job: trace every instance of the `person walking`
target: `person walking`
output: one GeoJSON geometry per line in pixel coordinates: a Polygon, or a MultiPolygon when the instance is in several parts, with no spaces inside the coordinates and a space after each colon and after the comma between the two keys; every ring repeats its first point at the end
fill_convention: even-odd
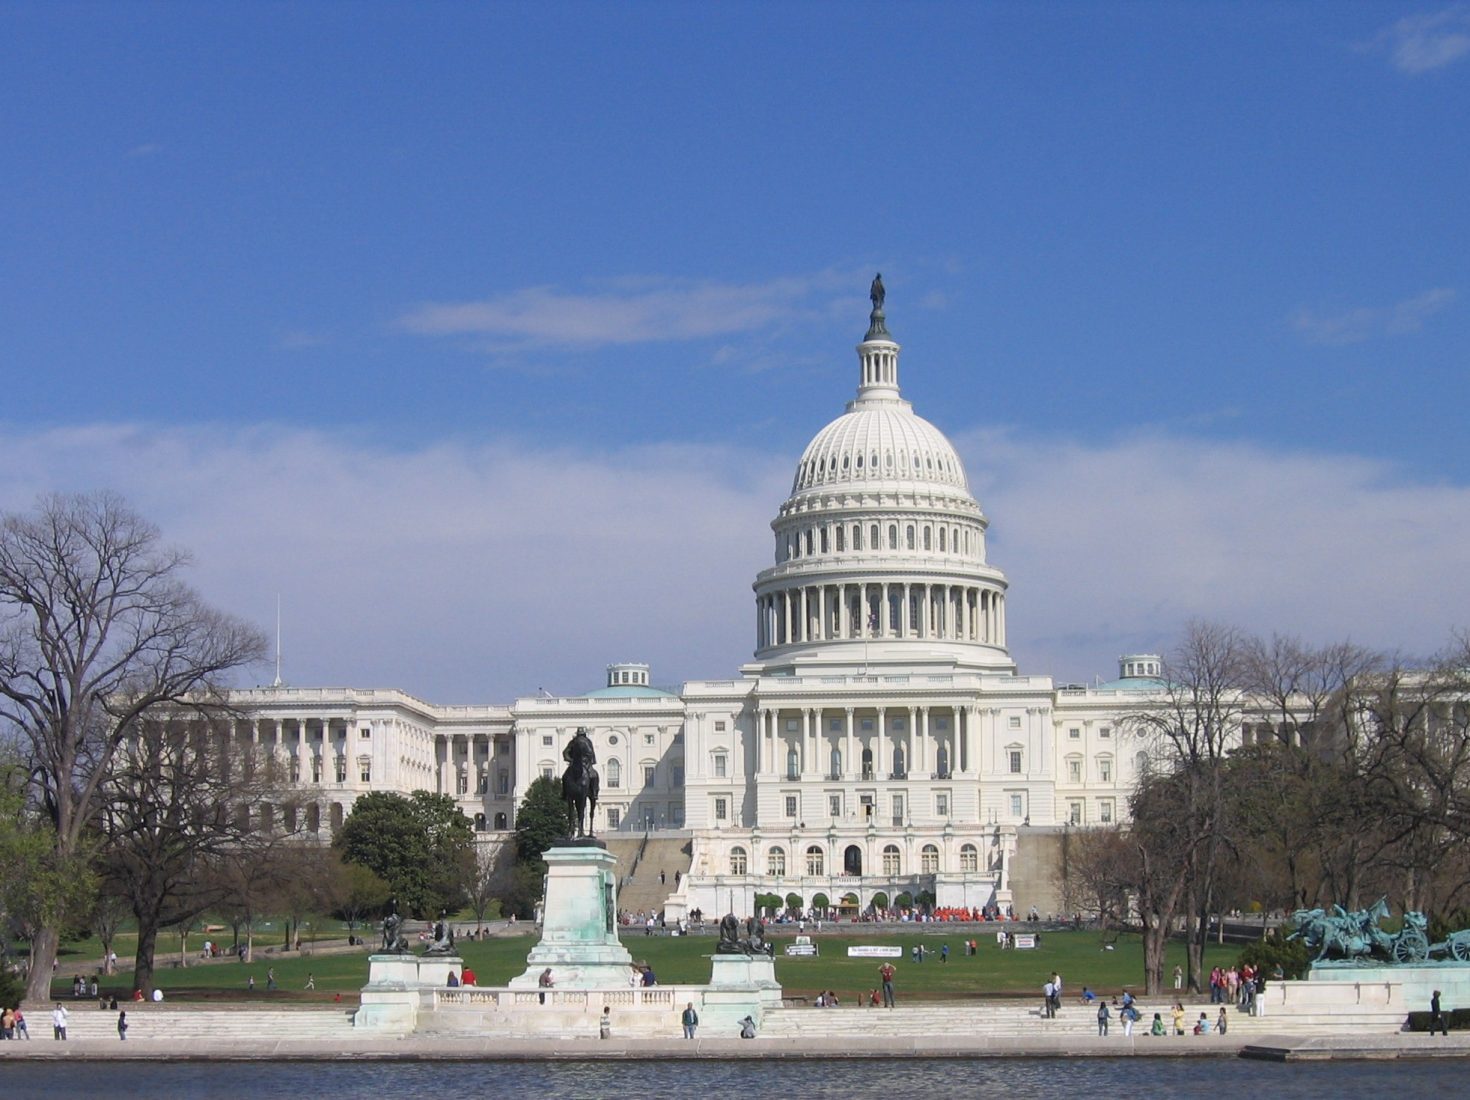
{"type": "Polygon", "coordinates": [[[22,1038],[28,1041],[30,1038],[26,1021],[22,1010],[19,1006],[14,1011],[14,1025],[17,1038],[22,1038]]]}
{"type": "Polygon", "coordinates": [[[885,962],[880,966],[879,971],[884,1006],[890,1009],[894,1007],[895,1001],[893,982],[896,971],[891,962],[885,962]]]}
{"type": "Polygon", "coordinates": [[[315,989],[314,973],[309,972],[307,980],[304,988],[308,991],[311,991],[315,989]]]}
{"type": "Polygon", "coordinates": [[[57,1003],[54,1008],[52,1015],[54,1040],[65,1041],[67,1037],[68,1011],[63,1004],[57,1003]]]}
{"type": "Polygon", "coordinates": [[[684,1038],[692,1041],[696,1035],[696,1030],[699,1023],[699,1017],[693,1005],[690,1001],[681,1015],[684,1038]]]}
{"type": "Polygon", "coordinates": [[[1173,988],[1177,991],[1182,989],[1183,979],[1183,970],[1181,966],[1176,964],[1173,973],[1173,988]]]}
{"type": "Polygon", "coordinates": [[[1043,1017],[1049,1019],[1054,1018],[1055,1014],[1054,1000],[1055,994],[1055,988],[1053,982],[1049,979],[1044,983],[1043,990],[1044,1002],[1043,1017]]]}
{"type": "Polygon", "coordinates": [[[1222,1036],[1226,1034],[1228,1025],[1227,1020],[1227,1011],[1223,1003],[1220,1007],[1217,1023],[1217,1031],[1222,1036]]]}
{"type": "Polygon", "coordinates": [[[277,989],[277,984],[274,969],[272,966],[267,973],[267,983],[266,988],[268,992],[273,991],[277,989]]]}
{"type": "Polygon", "coordinates": [[[1448,1034],[1446,1021],[1441,1009],[1441,994],[1440,990],[1434,990],[1431,998],[1430,1009],[1429,1033],[1432,1037],[1438,1029],[1446,1038],[1448,1034]]]}
{"type": "Polygon", "coordinates": [[[1099,1002],[1099,1006],[1097,1015],[1098,1031],[1099,1037],[1104,1037],[1108,1035],[1110,1019],[1110,1010],[1107,1002],[1104,1000],[1099,1002]]]}
{"type": "Polygon", "coordinates": [[[610,1038],[611,1029],[610,1006],[604,1006],[603,1012],[599,1022],[599,1038],[605,1040],[610,1038]]]}
{"type": "Polygon", "coordinates": [[[120,1010],[119,1013],[116,1026],[120,1041],[125,1041],[128,1028],[127,1015],[125,1010],[120,1010]]]}

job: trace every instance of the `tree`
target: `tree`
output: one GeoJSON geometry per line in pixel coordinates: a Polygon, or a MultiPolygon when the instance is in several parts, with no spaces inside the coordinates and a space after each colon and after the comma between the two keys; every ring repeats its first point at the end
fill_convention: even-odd
{"type": "Polygon", "coordinates": [[[371,792],[359,797],[333,842],[345,860],[370,868],[387,883],[401,904],[417,917],[430,918],[445,910],[458,909],[463,899],[463,855],[474,845],[472,825],[450,796],[416,790],[409,799],[391,792],[371,792]]]}
{"type": "Polygon", "coordinates": [[[498,894],[502,875],[496,858],[497,850],[486,844],[476,844],[465,867],[466,891],[471,909],[477,920],[476,934],[480,933],[492,905],[498,894]]]}
{"type": "Polygon", "coordinates": [[[390,886],[371,869],[362,865],[343,861],[339,851],[336,865],[329,874],[328,878],[333,911],[348,923],[349,929],[356,930],[360,922],[365,924],[367,916],[382,911],[392,893],[390,886]]]}
{"type": "MultiPolygon", "coordinates": [[[[136,732],[141,719],[159,705],[217,702],[223,676],[264,656],[265,640],[257,629],[207,606],[180,578],[188,560],[181,552],[161,546],[158,530],[111,494],[44,497],[30,515],[10,514],[0,520],[0,720],[18,730],[29,766],[32,797],[49,826],[55,865],[68,868],[84,855],[84,832],[97,810],[98,794],[119,749],[136,732]]],[[[64,914],[50,914],[35,934],[28,998],[46,1000],[64,914]]]]}
{"type": "Polygon", "coordinates": [[[532,783],[523,799],[516,818],[515,838],[517,862],[540,861],[543,853],[568,834],[568,817],[559,782],[552,777],[540,776],[532,783]]]}
{"type": "Polygon", "coordinates": [[[131,909],[124,898],[115,892],[104,888],[94,909],[92,921],[92,929],[102,947],[103,955],[103,974],[114,975],[116,968],[113,959],[113,945],[122,923],[131,909]]]}

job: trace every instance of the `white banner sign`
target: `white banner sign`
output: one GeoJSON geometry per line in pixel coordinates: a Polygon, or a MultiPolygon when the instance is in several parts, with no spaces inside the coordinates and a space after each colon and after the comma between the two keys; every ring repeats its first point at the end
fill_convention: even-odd
{"type": "Polygon", "coordinates": [[[1036,946],[1036,938],[1034,934],[1015,934],[1011,937],[1014,948],[1019,949],[1034,949],[1036,946]]]}
{"type": "Polygon", "coordinates": [[[808,943],[806,944],[789,944],[785,946],[784,951],[787,956],[816,956],[819,950],[815,944],[808,943]]]}
{"type": "Polygon", "coordinates": [[[859,946],[848,946],[847,953],[849,957],[868,957],[901,958],[904,950],[899,946],[857,945],[859,946]]]}

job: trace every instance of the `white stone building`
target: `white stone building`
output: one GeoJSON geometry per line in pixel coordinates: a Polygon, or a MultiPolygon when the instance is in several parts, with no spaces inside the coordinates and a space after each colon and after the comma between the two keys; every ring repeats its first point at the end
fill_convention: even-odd
{"type": "Polygon", "coordinates": [[[988,521],[951,443],[900,396],[898,346],[877,307],[858,352],[858,391],[843,413],[817,433],[798,463],[791,494],[775,513],[773,563],[755,577],[754,659],[730,679],[687,682],[677,693],[652,687],[648,665],[610,665],[604,687],[576,697],[527,697],[505,706],[440,707],[396,691],[266,688],[238,693],[235,700],[253,716],[242,734],[270,748],[308,791],[307,830],[328,832],[363,791],[425,789],[453,795],[488,840],[513,827],[517,801],[537,775],[561,773],[561,750],[578,727],[588,727],[597,750],[602,789],[597,825],[603,835],[665,833],[689,840],[689,867],[668,901],[669,912],[752,912],[760,895],[850,909],[920,897],[942,908],[1029,903],[1013,895],[1013,877],[1026,874],[1024,836],[1120,819],[1139,755],[1120,718],[1156,688],[1160,659],[1147,654],[1122,657],[1119,679],[1097,688],[1054,684],[1049,677],[1018,675],[1006,645],[1006,578],[985,550],[988,521]]]}

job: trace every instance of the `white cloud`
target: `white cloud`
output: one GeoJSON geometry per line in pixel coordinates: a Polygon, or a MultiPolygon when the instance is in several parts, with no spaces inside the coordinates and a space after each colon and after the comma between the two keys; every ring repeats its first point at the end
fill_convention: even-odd
{"type": "MultiPolygon", "coordinates": [[[[212,601],[269,626],[277,591],[284,597],[286,679],[299,685],[398,686],[438,702],[506,702],[541,685],[562,693],[594,688],[612,660],[649,660],[657,683],[732,676],[753,648],[752,579],[771,559],[770,519],[786,494],[796,454],[773,457],[760,449],[653,446],[614,450],[562,450],[512,439],[399,452],[360,437],[271,426],[177,430],[119,424],[33,432],[12,424],[0,433],[0,510],[26,509],[40,491],[115,488],[196,555],[195,582],[212,601]]],[[[1438,649],[1470,609],[1470,575],[1462,566],[1470,535],[1470,488],[1407,483],[1384,464],[1349,456],[1311,455],[1161,436],[1090,445],[989,430],[956,434],[991,527],[991,559],[1010,575],[1010,642],[1023,671],[1074,679],[1110,674],[1118,652],[1164,647],[1191,615],[1420,653],[1438,649]]]]}
{"type": "Polygon", "coordinates": [[[1386,335],[1400,335],[1420,332],[1428,318],[1449,306],[1456,298],[1455,289],[1442,287],[1428,290],[1412,298],[1385,307],[1360,307],[1334,313],[1316,311],[1301,306],[1290,317],[1291,326],[1309,343],[1329,345],[1347,345],[1386,335]]]}
{"type": "Polygon", "coordinates": [[[863,278],[851,272],[828,271],[813,275],[778,278],[762,283],[734,284],[649,277],[622,277],[579,292],[550,287],[532,287],[477,301],[424,303],[398,320],[401,329],[425,335],[466,335],[502,338],[529,345],[595,346],[702,339],[756,331],[822,312],[834,296],[850,297],[863,278]]]}
{"type": "Polygon", "coordinates": [[[1418,75],[1444,67],[1470,53],[1470,7],[1457,3],[1438,11],[1405,17],[1386,28],[1361,48],[1369,51],[1385,53],[1396,68],[1407,75],[1418,75]]]}

